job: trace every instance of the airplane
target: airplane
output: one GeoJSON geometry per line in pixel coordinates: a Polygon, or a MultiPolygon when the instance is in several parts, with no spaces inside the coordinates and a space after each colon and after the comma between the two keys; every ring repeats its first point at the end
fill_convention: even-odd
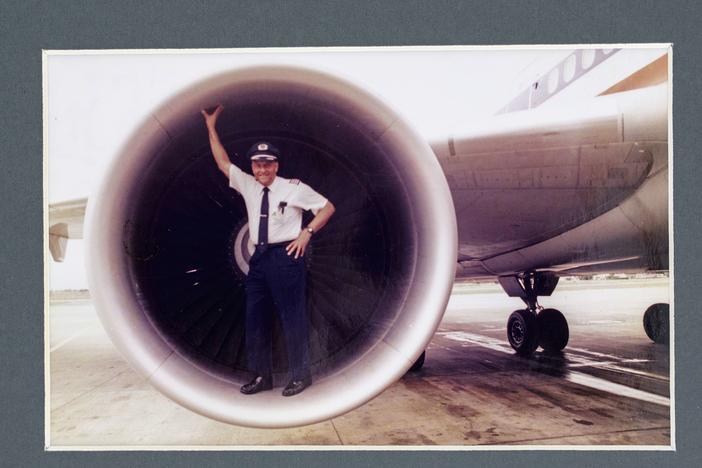
{"type": "MultiPolygon", "coordinates": [[[[670,49],[658,49],[632,55],[629,49],[576,49],[538,75],[523,75],[524,86],[492,116],[460,127],[454,134],[427,142],[375,96],[347,81],[318,71],[286,66],[262,66],[236,70],[201,81],[170,99],[147,118],[126,144],[96,195],[49,206],[49,251],[56,262],[64,259],[67,238],[82,238],[85,219],[90,289],[101,320],[118,350],[163,393],[192,410],[224,422],[261,427],[285,427],[317,422],[351,410],[375,396],[409,370],[422,368],[426,347],[442,318],[454,280],[497,280],[508,296],[520,298],[526,306],[512,313],[507,322],[507,340],[518,355],[529,356],[539,348],[554,354],[566,348],[570,332],[563,312],[540,306],[537,298],[553,294],[561,276],[669,270],[668,205],[668,76],[670,49]],[[281,161],[281,176],[305,175],[305,180],[334,202],[338,212],[306,253],[309,274],[308,303],[315,384],[297,397],[294,407],[274,396],[232,397],[247,368],[243,358],[243,282],[252,250],[242,201],[214,168],[198,109],[220,102],[226,105],[220,134],[235,163],[246,169],[238,153],[264,132],[291,158],[281,161]]],[[[644,330],[655,343],[669,340],[669,304],[652,304],[644,313],[644,330]]],[[[285,358],[281,332],[276,328],[275,380],[285,375],[285,358]]]]}

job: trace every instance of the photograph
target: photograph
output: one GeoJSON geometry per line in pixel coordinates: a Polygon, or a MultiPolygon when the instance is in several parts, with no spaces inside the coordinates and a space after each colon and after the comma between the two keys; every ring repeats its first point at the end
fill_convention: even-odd
{"type": "Polygon", "coordinates": [[[196,49],[43,50],[45,344],[45,445],[47,450],[675,450],[675,386],[672,207],[672,45],[668,43],[619,44],[196,49]]]}

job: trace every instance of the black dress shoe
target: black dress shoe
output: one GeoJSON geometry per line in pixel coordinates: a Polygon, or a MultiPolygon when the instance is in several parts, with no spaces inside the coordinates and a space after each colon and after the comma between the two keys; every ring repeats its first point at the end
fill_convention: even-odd
{"type": "Polygon", "coordinates": [[[244,385],[240,389],[241,393],[246,394],[254,394],[261,391],[268,390],[272,389],[272,379],[269,377],[258,376],[250,382],[244,385]]]}
{"type": "Polygon", "coordinates": [[[301,392],[306,388],[311,385],[311,379],[310,377],[300,380],[291,380],[285,388],[282,393],[283,396],[292,396],[297,394],[301,392]]]}

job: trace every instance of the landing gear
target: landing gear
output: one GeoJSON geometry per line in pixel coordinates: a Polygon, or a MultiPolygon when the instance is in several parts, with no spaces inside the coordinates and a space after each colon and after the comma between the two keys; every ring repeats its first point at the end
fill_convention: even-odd
{"type": "Polygon", "coordinates": [[[537,325],[539,329],[539,344],[545,352],[554,353],[559,352],[564,349],[568,342],[569,336],[569,330],[567,322],[563,314],[557,309],[548,308],[540,311],[537,316],[537,325]]]}
{"type": "Polygon", "coordinates": [[[536,318],[533,313],[527,310],[516,310],[510,316],[507,323],[508,339],[514,350],[520,355],[526,356],[530,355],[535,351],[539,344],[539,329],[536,318]]]}
{"type": "Polygon", "coordinates": [[[510,344],[519,355],[527,356],[532,354],[539,345],[545,352],[552,353],[560,352],[567,344],[569,337],[569,330],[567,322],[562,313],[555,309],[544,309],[535,314],[527,309],[522,309],[514,312],[509,317],[507,326],[508,338],[510,344]]]}
{"type": "Polygon", "coordinates": [[[669,305],[665,303],[657,303],[652,305],[645,311],[643,319],[644,330],[649,338],[656,343],[667,344],[669,340],[669,305]]]}
{"type": "Polygon", "coordinates": [[[407,372],[416,372],[420,370],[423,367],[425,360],[426,351],[423,351],[421,354],[407,372]]]}
{"type": "Polygon", "coordinates": [[[510,344],[519,355],[526,356],[531,355],[540,345],[546,352],[553,353],[560,352],[567,345],[569,337],[569,330],[567,322],[562,313],[555,309],[544,309],[538,305],[537,296],[549,296],[555,289],[559,279],[555,274],[548,272],[528,272],[520,276],[499,277],[499,282],[510,297],[520,297],[526,304],[528,308],[515,311],[509,317],[507,325],[507,333],[510,344]]]}

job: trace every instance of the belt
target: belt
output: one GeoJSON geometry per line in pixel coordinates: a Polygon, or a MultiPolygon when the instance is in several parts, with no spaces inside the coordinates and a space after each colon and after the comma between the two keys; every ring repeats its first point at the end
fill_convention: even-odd
{"type": "Polygon", "coordinates": [[[271,248],[275,248],[284,247],[294,240],[295,239],[287,241],[282,242],[265,244],[266,245],[258,245],[258,243],[255,247],[256,249],[265,250],[271,248]]]}

